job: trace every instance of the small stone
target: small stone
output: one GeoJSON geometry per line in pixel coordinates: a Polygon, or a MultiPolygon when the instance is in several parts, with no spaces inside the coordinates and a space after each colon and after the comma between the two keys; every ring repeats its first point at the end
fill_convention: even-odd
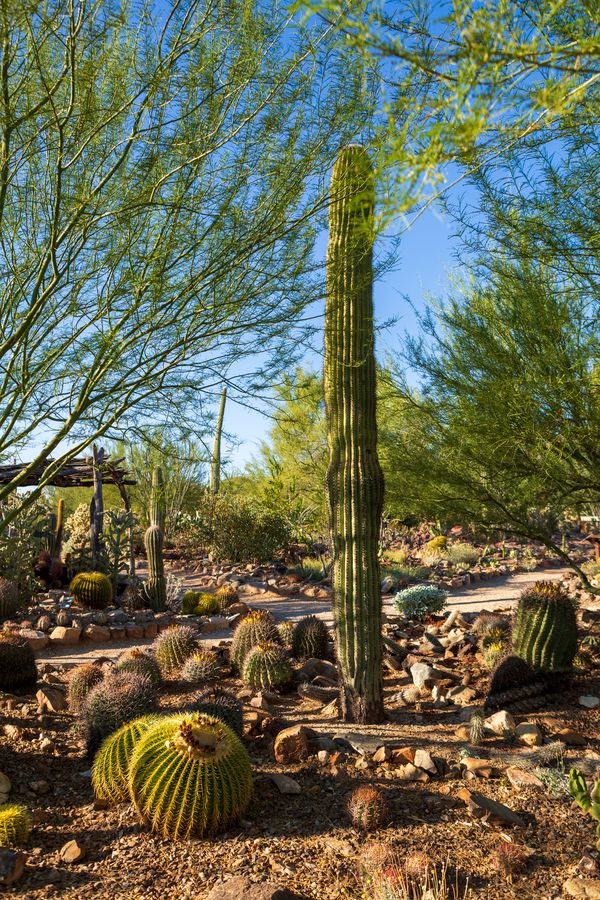
{"type": "Polygon", "coordinates": [[[477,818],[483,818],[509,825],[515,825],[521,827],[525,827],[524,821],[515,813],[510,808],[479,793],[470,791],[466,788],[462,788],[458,793],[458,797],[465,802],[471,815],[477,818]]]}
{"type": "Polygon", "coordinates": [[[158,632],[158,626],[156,622],[150,622],[144,625],[144,639],[153,639],[157,636],[158,632]]]}
{"type": "Polygon", "coordinates": [[[590,709],[597,708],[600,704],[600,698],[596,696],[592,695],[583,695],[578,698],[579,704],[584,707],[590,709]]]}
{"type": "Polygon", "coordinates": [[[319,750],[317,754],[317,758],[320,763],[324,764],[328,762],[330,754],[328,750],[319,750]]]}
{"type": "Polygon", "coordinates": [[[50,633],[49,637],[51,642],[63,645],[73,645],[79,642],[81,634],[81,627],[77,626],[66,627],[64,626],[56,626],[50,633]]]}
{"type": "Polygon", "coordinates": [[[579,747],[588,745],[586,737],[573,729],[566,727],[559,729],[556,733],[556,737],[570,747],[579,747]]]}
{"type": "Polygon", "coordinates": [[[493,773],[493,766],[489,760],[471,757],[467,757],[462,760],[462,762],[471,776],[479,778],[490,778],[493,773]]]}
{"type": "Polygon", "coordinates": [[[320,713],[322,717],[329,719],[336,719],[340,717],[341,711],[340,702],[339,698],[335,698],[323,707],[320,713]]]}
{"type": "Polygon", "coordinates": [[[470,741],[470,726],[467,724],[461,724],[456,728],[455,733],[456,737],[463,741],[470,741]]]}
{"type": "Polygon", "coordinates": [[[543,736],[539,726],[535,723],[525,722],[519,724],[515,730],[515,735],[521,744],[531,747],[537,747],[543,745],[543,736]]]}
{"type": "Polygon", "coordinates": [[[56,748],[55,744],[50,738],[45,737],[39,742],[40,749],[44,752],[53,752],[56,748]]]}
{"type": "Polygon", "coordinates": [[[283,774],[275,773],[271,773],[269,777],[276,786],[281,794],[287,795],[300,794],[302,791],[300,784],[290,777],[283,774]]]}
{"type": "Polygon", "coordinates": [[[569,897],[578,898],[578,900],[600,900],[600,879],[592,878],[569,878],[563,885],[563,894],[569,897]]]}
{"type": "Polygon", "coordinates": [[[415,686],[420,689],[424,687],[427,680],[430,679],[433,673],[433,669],[428,665],[422,662],[416,662],[410,668],[410,672],[415,686]]]}
{"type": "Polygon", "coordinates": [[[377,749],[372,758],[374,763],[382,763],[390,760],[392,756],[392,752],[390,748],[385,746],[382,746],[377,749]]]}
{"type": "Polygon", "coordinates": [[[297,725],[284,729],[277,734],[274,744],[274,755],[277,762],[285,764],[293,762],[299,762],[305,759],[309,756],[309,729],[303,725],[297,725]]]}
{"type": "Polygon", "coordinates": [[[424,770],[433,774],[437,774],[437,767],[429,752],[419,747],[415,752],[413,764],[418,768],[424,770]]]}
{"type": "Polygon", "coordinates": [[[43,649],[49,644],[49,637],[41,630],[39,630],[24,628],[19,631],[20,636],[26,640],[34,651],[43,649]]]}
{"type": "Polygon", "coordinates": [[[0,803],[2,804],[7,802],[11,789],[12,785],[10,780],[6,774],[0,771],[0,803]]]}
{"type": "Polygon", "coordinates": [[[446,696],[446,699],[457,705],[465,706],[470,704],[477,696],[477,691],[471,687],[459,685],[450,689],[446,696]]]}
{"type": "Polygon", "coordinates": [[[22,876],[25,867],[26,857],[24,853],[20,851],[16,851],[5,848],[0,848],[0,884],[6,886],[12,885],[15,882],[22,876]]]}
{"type": "Polygon", "coordinates": [[[111,639],[110,628],[99,624],[92,624],[84,629],[83,636],[84,638],[92,642],[99,643],[110,642],[111,639]]]}
{"type": "Polygon", "coordinates": [[[40,795],[46,794],[50,790],[50,786],[48,782],[42,779],[43,780],[36,780],[29,783],[29,786],[32,791],[37,794],[40,795]]]}
{"type": "Polygon", "coordinates": [[[506,710],[500,710],[484,720],[484,728],[489,731],[501,737],[514,734],[516,729],[516,724],[512,715],[506,710]]]}
{"type": "Polygon", "coordinates": [[[428,773],[408,762],[407,764],[399,767],[395,770],[395,774],[401,781],[418,782],[426,782],[430,780],[428,773]]]}
{"type": "Polygon", "coordinates": [[[80,862],[85,856],[86,852],[84,847],[78,840],[74,839],[63,845],[60,851],[60,856],[63,861],[70,864],[80,862]]]}
{"type": "Polygon", "coordinates": [[[260,693],[253,697],[249,700],[249,705],[254,708],[258,709],[271,714],[272,710],[264,696],[262,692],[258,692],[260,693]]]}
{"type": "Polygon", "coordinates": [[[364,735],[359,733],[349,732],[344,732],[333,735],[333,740],[337,743],[345,747],[347,746],[362,755],[371,755],[377,751],[384,743],[383,739],[379,736],[364,735]]]}
{"type": "Polygon", "coordinates": [[[305,900],[304,896],[294,893],[286,888],[271,882],[253,883],[245,876],[235,876],[220,884],[215,885],[207,896],[206,900],[246,900],[305,900]]]}
{"type": "Polygon", "coordinates": [[[543,791],[545,788],[543,783],[533,772],[517,767],[509,767],[506,771],[506,775],[513,786],[519,790],[530,789],[528,790],[543,791]]]}
{"type": "Polygon", "coordinates": [[[20,727],[12,724],[4,724],[2,727],[3,732],[9,740],[16,740],[22,735],[23,731],[20,727]]]}
{"type": "Polygon", "coordinates": [[[68,706],[67,700],[64,692],[55,686],[44,685],[36,692],[36,699],[38,703],[38,707],[43,711],[58,712],[65,710],[68,706]]]}

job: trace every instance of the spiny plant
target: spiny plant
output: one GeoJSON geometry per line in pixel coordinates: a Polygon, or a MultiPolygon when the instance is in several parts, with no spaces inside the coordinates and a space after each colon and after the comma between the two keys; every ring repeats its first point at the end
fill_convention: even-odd
{"type": "Polygon", "coordinates": [[[190,710],[206,714],[220,719],[240,737],[243,733],[243,705],[233,693],[215,684],[205,689],[198,694],[195,701],[190,705],[190,710]]]}
{"type": "Polygon", "coordinates": [[[192,590],[186,590],[182,596],[182,601],[181,612],[185,615],[194,615],[200,592],[192,590]]]}
{"type": "Polygon", "coordinates": [[[120,673],[116,672],[108,675],[90,691],[82,710],[82,716],[86,737],[87,752],[90,757],[94,755],[104,739],[127,722],[153,712],[157,704],[157,695],[156,688],[148,677],[132,673],[120,673]]]}
{"type": "Polygon", "coordinates": [[[324,659],[328,652],[328,630],[325,622],[313,615],[300,619],[295,626],[292,638],[292,652],[295,658],[301,660],[312,658],[324,659]]]}
{"type": "Polygon", "coordinates": [[[173,625],[158,635],[153,644],[153,648],[162,673],[171,673],[179,669],[183,664],[198,648],[198,640],[197,633],[193,628],[183,625],[173,625]]]}
{"type": "Polygon", "coordinates": [[[484,736],[484,713],[482,709],[478,708],[473,711],[469,724],[469,743],[475,746],[480,744],[484,736]]]}
{"type": "Polygon", "coordinates": [[[225,611],[228,607],[237,602],[239,598],[237,590],[232,584],[227,583],[220,586],[217,590],[215,595],[219,600],[221,611],[225,611]]]}
{"type": "Polygon", "coordinates": [[[166,838],[181,839],[207,836],[226,829],[240,819],[250,802],[252,791],[252,777],[249,757],[238,737],[219,719],[202,713],[176,715],[160,721],[142,735],[134,751],[130,766],[129,781],[130,794],[137,811],[153,830],[166,838]]]}
{"type": "Polygon", "coordinates": [[[56,622],[57,626],[64,627],[70,627],[72,622],[72,618],[70,614],[65,610],[60,610],[56,615],[56,622]]]}
{"type": "Polygon", "coordinates": [[[483,659],[485,666],[489,669],[493,669],[506,654],[507,644],[502,641],[495,641],[486,645],[483,651],[483,659]]]}
{"type": "Polygon", "coordinates": [[[288,683],[292,677],[292,669],[282,647],[271,641],[256,644],[246,656],[243,667],[242,676],[244,683],[255,689],[270,689],[288,683]]]}
{"type": "Polygon", "coordinates": [[[67,689],[67,694],[69,709],[74,713],[80,712],[91,690],[104,679],[104,671],[97,664],[91,663],[77,666],[68,674],[67,689]]]}
{"type": "Polygon", "coordinates": [[[24,845],[28,839],[30,828],[30,818],[28,810],[23,805],[15,804],[4,804],[0,806],[0,846],[5,847],[16,847],[24,845]]]}
{"type": "Polygon", "coordinates": [[[125,724],[115,732],[105,739],[96,755],[92,768],[92,786],[97,799],[107,801],[111,803],[119,803],[129,798],[128,779],[130,765],[133,752],[141,736],[158,720],[157,716],[150,715],[135,719],[125,724]]]}
{"type": "Polygon", "coordinates": [[[493,869],[504,875],[510,880],[515,876],[523,874],[526,869],[528,856],[525,849],[509,841],[502,841],[493,849],[490,860],[493,869]]]}
{"type": "Polygon", "coordinates": [[[30,645],[24,638],[7,631],[0,631],[0,690],[10,691],[16,688],[31,688],[37,680],[37,672],[34,653],[30,645]]]}
{"type": "Polygon", "coordinates": [[[519,687],[530,684],[535,678],[535,674],[531,666],[524,660],[520,657],[515,655],[509,655],[500,661],[492,672],[490,678],[489,695],[493,695],[519,687]]]}
{"type": "Polygon", "coordinates": [[[230,650],[230,659],[234,666],[241,672],[246,657],[251,648],[260,642],[269,641],[277,642],[279,637],[271,615],[268,611],[260,610],[253,610],[238,624],[235,630],[230,650]]]}
{"type": "Polygon", "coordinates": [[[531,665],[534,670],[549,673],[570,671],[573,661],[577,648],[577,627],[575,603],[566,591],[557,583],[548,581],[540,581],[524,591],[520,598],[512,633],[513,652],[531,665]]]}
{"type": "Polygon", "coordinates": [[[574,768],[569,772],[569,789],[572,796],[575,801],[582,810],[590,815],[593,820],[597,823],[596,834],[598,838],[597,845],[597,849],[600,850],[600,778],[595,780],[594,784],[590,792],[588,788],[584,777],[578,769],[574,768]]]}
{"type": "Polygon", "coordinates": [[[47,615],[41,615],[36,624],[36,629],[45,632],[49,631],[52,626],[52,622],[51,618],[47,615]]]}
{"type": "Polygon", "coordinates": [[[183,680],[192,684],[204,684],[218,679],[220,672],[220,664],[216,654],[208,650],[199,650],[187,659],[182,667],[181,674],[183,680]]]}
{"type": "Polygon", "coordinates": [[[101,572],[80,572],[73,577],[69,590],[74,599],[75,603],[79,606],[94,609],[104,609],[111,604],[113,597],[112,586],[108,577],[101,572]]]}
{"type": "Polygon", "coordinates": [[[295,623],[289,621],[285,621],[277,624],[277,630],[281,641],[284,646],[291,648],[295,626],[295,623]]]}
{"type": "Polygon", "coordinates": [[[207,616],[218,615],[221,611],[221,602],[217,596],[209,593],[202,593],[200,596],[196,605],[196,612],[198,615],[207,616]]]}
{"type": "Polygon", "coordinates": [[[163,554],[165,520],[166,516],[163,479],[161,468],[157,467],[153,472],[152,479],[152,488],[150,508],[150,524],[144,535],[144,542],[148,563],[149,575],[143,589],[150,606],[156,613],[166,610],[167,596],[163,554]]]}
{"type": "Polygon", "coordinates": [[[8,618],[14,615],[19,605],[19,590],[17,584],[4,578],[0,578],[0,618],[8,618]]]}
{"type": "Polygon", "coordinates": [[[382,792],[372,785],[361,785],[353,790],[348,801],[348,811],[353,825],[362,831],[367,832],[378,830],[388,824],[390,816],[388,804],[382,792]]]}
{"type": "Polygon", "coordinates": [[[473,624],[472,629],[472,633],[482,638],[486,637],[490,631],[501,631],[505,637],[510,633],[510,624],[507,618],[491,613],[483,613],[478,615],[473,624]]]}
{"type": "Polygon", "coordinates": [[[121,672],[130,672],[146,676],[158,687],[162,682],[161,670],[156,658],[150,651],[139,647],[135,647],[130,649],[125,650],[119,657],[115,667],[116,671],[121,672]]]}

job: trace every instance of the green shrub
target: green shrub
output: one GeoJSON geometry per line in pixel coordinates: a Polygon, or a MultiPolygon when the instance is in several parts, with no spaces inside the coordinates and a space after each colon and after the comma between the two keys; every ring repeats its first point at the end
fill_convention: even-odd
{"type": "Polygon", "coordinates": [[[443,611],[447,602],[447,592],[431,585],[416,585],[399,592],[395,598],[395,604],[401,614],[409,619],[419,620],[428,615],[439,613],[443,611]]]}
{"type": "Polygon", "coordinates": [[[446,553],[446,557],[451,564],[457,566],[461,565],[468,566],[475,565],[479,560],[481,555],[481,551],[470,543],[464,542],[458,542],[448,546],[446,553]]]}

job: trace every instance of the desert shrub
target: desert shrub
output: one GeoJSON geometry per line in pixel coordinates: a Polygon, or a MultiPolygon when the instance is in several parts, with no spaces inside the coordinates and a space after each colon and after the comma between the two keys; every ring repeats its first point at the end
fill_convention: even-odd
{"type": "Polygon", "coordinates": [[[407,566],[409,563],[411,555],[411,550],[409,546],[404,544],[399,547],[388,549],[384,552],[382,563],[384,566],[388,563],[402,567],[407,566]]]}
{"type": "Polygon", "coordinates": [[[597,560],[593,559],[585,562],[581,567],[585,574],[591,579],[596,579],[600,578],[600,561],[595,561],[597,560]]]}
{"type": "Polygon", "coordinates": [[[33,566],[44,546],[47,511],[43,505],[36,503],[29,507],[22,507],[20,499],[15,496],[7,498],[0,511],[0,519],[18,508],[18,514],[9,525],[0,530],[0,576],[16,583],[21,594],[30,593],[34,586],[35,580],[33,566]]]}
{"type": "Polygon", "coordinates": [[[327,574],[322,561],[312,557],[305,557],[301,562],[290,567],[287,571],[297,574],[305,580],[312,581],[321,581],[327,574]]]}
{"type": "Polygon", "coordinates": [[[469,543],[465,542],[458,542],[448,546],[446,553],[447,560],[454,565],[464,565],[468,566],[475,565],[480,558],[480,550],[469,543]]]}
{"type": "Polygon", "coordinates": [[[416,585],[399,592],[395,598],[395,604],[401,614],[407,618],[419,620],[428,615],[439,613],[445,609],[448,593],[432,585],[416,585]]]}

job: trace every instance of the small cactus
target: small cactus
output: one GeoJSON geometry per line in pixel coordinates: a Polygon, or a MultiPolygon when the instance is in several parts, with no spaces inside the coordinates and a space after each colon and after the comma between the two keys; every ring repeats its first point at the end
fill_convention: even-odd
{"type": "Polygon", "coordinates": [[[295,623],[288,621],[284,621],[277,626],[277,630],[282,644],[291,649],[295,623]]]}
{"type": "Polygon", "coordinates": [[[166,838],[181,839],[207,836],[226,829],[240,819],[250,802],[252,790],[252,777],[249,757],[238,737],[220,719],[195,713],[191,715],[181,714],[161,720],[142,735],[134,751],[130,766],[129,781],[130,795],[138,812],[154,831],[166,838]]]}
{"type": "Polygon", "coordinates": [[[180,669],[183,664],[198,648],[197,632],[191,627],[183,625],[174,625],[161,632],[155,640],[153,646],[161,672],[168,674],[180,669]]]}
{"type": "Polygon", "coordinates": [[[315,658],[323,659],[327,656],[328,648],[328,630],[326,624],[315,616],[308,616],[299,620],[295,627],[292,640],[292,650],[294,657],[300,660],[315,658]]]}
{"type": "Polygon", "coordinates": [[[200,592],[190,590],[183,592],[181,604],[182,602],[181,612],[185,615],[193,615],[195,612],[200,592]]]}
{"type": "Polygon", "coordinates": [[[497,614],[489,613],[483,613],[478,615],[473,624],[472,629],[472,633],[483,639],[492,631],[501,631],[505,639],[510,631],[510,625],[509,620],[497,614]]]}
{"type": "Polygon", "coordinates": [[[56,625],[60,627],[70,627],[72,623],[72,618],[70,614],[65,610],[60,610],[56,616],[56,625]]]}
{"type": "Polygon", "coordinates": [[[233,693],[219,686],[211,686],[200,692],[190,707],[190,711],[195,711],[219,718],[241,738],[243,732],[243,708],[241,703],[233,693]]]}
{"type": "Polygon", "coordinates": [[[19,594],[19,590],[17,584],[4,578],[0,578],[0,618],[9,618],[14,615],[18,608],[20,599],[19,594]]]}
{"type": "Polygon", "coordinates": [[[113,803],[118,803],[129,799],[128,780],[129,768],[133,752],[140,738],[157,721],[159,717],[150,715],[138,718],[125,724],[103,742],[95,758],[92,769],[92,784],[96,798],[113,803]]]}
{"type": "Polygon", "coordinates": [[[162,679],[160,667],[154,655],[149,651],[138,647],[134,647],[125,651],[120,655],[115,668],[118,673],[130,672],[142,675],[148,677],[153,684],[158,687],[162,684],[162,679]]]}
{"type": "Polygon", "coordinates": [[[220,671],[220,666],[219,661],[215,653],[207,650],[199,650],[187,659],[182,667],[181,674],[183,680],[192,684],[204,684],[218,679],[220,671]]]}
{"type": "Polygon", "coordinates": [[[207,616],[218,615],[221,611],[221,604],[219,598],[215,595],[205,592],[207,593],[201,593],[197,602],[195,611],[197,615],[207,616]]]}
{"type": "Polygon", "coordinates": [[[388,804],[382,792],[373,786],[369,785],[362,785],[353,790],[348,803],[348,811],[354,827],[365,832],[375,831],[387,824],[390,818],[388,804]]]}
{"type": "Polygon", "coordinates": [[[36,624],[36,628],[37,630],[45,632],[49,631],[52,626],[52,621],[48,615],[41,615],[36,624]]]}
{"type": "Polygon", "coordinates": [[[217,590],[215,596],[218,598],[222,613],[230,606],[239,600],[237,589],[231,583],[227,583],[220,586],[217,590]]]}
{"type": "Polygon", "coordinates": [[[88,756],[92,757],[105,739],[125,723],[153,712],[157,704],[156,688],[147,677],[131,673],[112,673],[90,691],[82,710],[88,756]]]}
{"type": "Polygon", "coordinates": [[[255,645],[246,656],[243,667],[242,676],[244,683],[255,689],[271,689],[289,682],[292,677],[292,669],[283,649],[273,642],[266,641],[255,645]]]}
{"type": "Polygon", "coordinates": [[[107,576],[99,572],[79,572],[71,582],[69,590],[78,606],[99,610],[107,607],[112,603],[113,595],[111,582],[107,576]]]}
{"type": "Polygon", "coordinates": [[[493,849],[490,860],[493,869],[498,872],[504,875],[510,880],[516,875],[520,875],[525,871],[527,863],[527,853],[525,849],[509,841],[502,841],[493,849]]]}
{"type": "Polygon", "coordinates": [[[16,847],[24,845],[28,839],[30,828],[30,818],[28,810],[24,806],[17,804],[4,804],[0,806],[0,847],[16,847]]]}
{"type": "Polygon", "coordinates": [[[484,735],[484,714],[483,710],[478,708],[473,711],[469,724],[470,727],[469,732],[469,743],[475,746],[482,742],[484,735]]]}
{"type": "Polygon", "coordinates": [[[104,679],[104,673],[98,665],[91,663],[77,666],[69,673],[67,685],[67,696],[70,711],[76,714],[80,712],[90,691],[104,679]]]}
{"type": "Polygon", "coordinates": [[[502,641],[493,641],[485,645],[483,652],[483,657],[484,665],[489,669],[493,669],[506,654],[506,643],[502,641]]]}
{"type": "Polygon", "coordinates": [[[596,832],[598,839],[596,847],[600,852],[600,778],[595,781],[591,791],[589,791],[584,776],[576,769],[571,769],[569,776],[569,790],[574,800],[582,810],[590,815],[593,820],[597,823],[596,832]]]}
{"type": "Polygon", "coordinates": [[[514,655],[509,655],[500,661],[492,672],[490,679],[489,696],[529,684],[535,679],[535,674],[531,666],[524,660],[518,656],[514,655]]]}
{"type": "Polygon", "coordinates": [[[16,688],[31,688],[37,680],[37,672],[34,653],[29,643],[23,638],[10,632],[0,632],[0,690],[10,691],[16,688]]]}
{"type": "Polygon", "coordinates": [[[263,610],[253,610],[238,624],[235,630],[230,651],[230,659],[234,666],[241,672],[247,655],[253,646],[263,641],[278,641],[278,634],[270,613],[263,610]]]}
{"type": "Polygon", "coordinates": [[[569,594],[558,583],[547,581],[540,581],[524,591],[520,598],[515,618],[512,635],[513,652],[530,664],[535,671],[547,673],[564,672],[571,670],[577,647],[578,637],[577,633],[576,606],[569,594]]]}

